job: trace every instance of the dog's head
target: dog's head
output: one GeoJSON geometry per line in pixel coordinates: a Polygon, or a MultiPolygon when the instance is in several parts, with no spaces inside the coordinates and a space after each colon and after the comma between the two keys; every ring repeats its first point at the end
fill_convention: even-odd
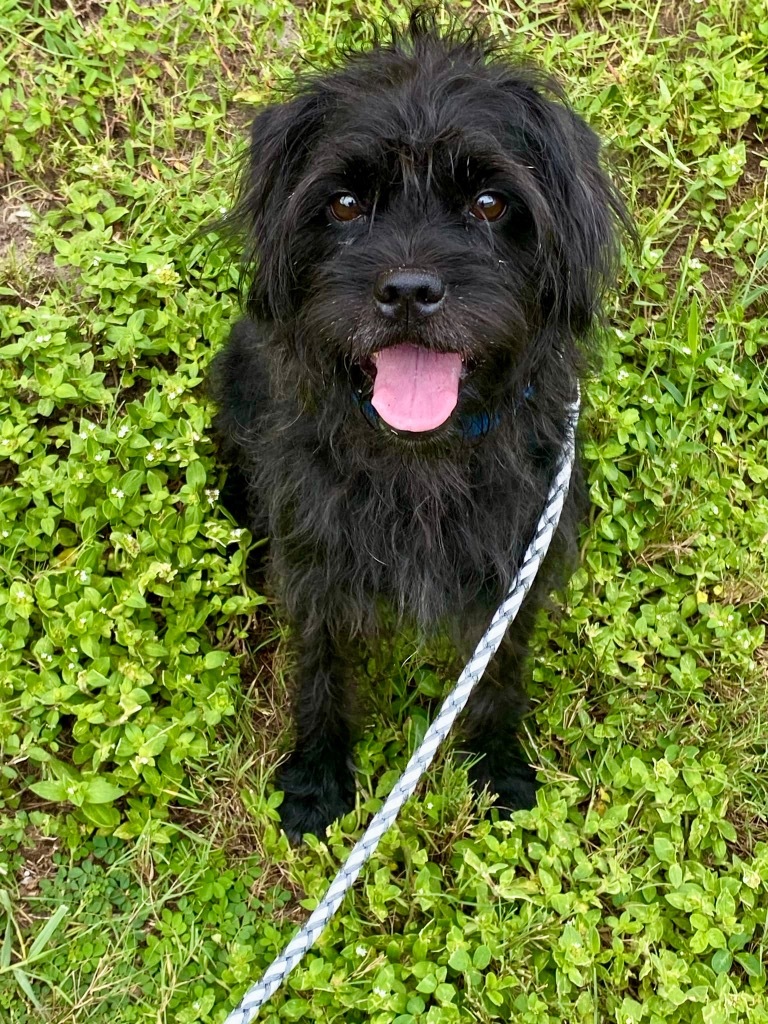
{"type": "Polygon", "coordinates": [[[587,337],[612,260],[615,222],[623,217],[620,201],[598,163],[599,139],[565,104],[557,86],[537,71],[508,62],[475,32],[441,37],[427,19],[416,14],[407,33],[363,53],[349,55],[337,70],[306,80],[292,100],[263,110],[254,121],[247,168],[235,217],[249,237],[249,310],[255,317],[279,325],[275,335],[294,355],[293,368],[315,408],[330,401],[413,438],[448,431],[468,409],[493,418],[506,400],[515,401],[541,363],[557,354],[574,366],[577,340],[587,337]]]}

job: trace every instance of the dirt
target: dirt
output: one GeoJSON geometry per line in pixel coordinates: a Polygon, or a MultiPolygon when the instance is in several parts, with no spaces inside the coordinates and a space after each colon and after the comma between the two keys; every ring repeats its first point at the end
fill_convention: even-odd
{"type": "Polygon", "coordinates": [[[47,912],[41,915],[36,914],[29,901],[40,895],[40,884],[42,880],[54,877],[58,867],[54,859],[59,850],[60,840],[56,837],[45,836],[39,829],[32,827],[27,830],[25,837],[25,845],[20,849],[23,861],[19,871],[19,913],[23,924],[27,923],[39,916],[46,916],[47,912]]]}
{"type": "Polygon", "coordinates": [[[20,201],[15,201],[8,199],[0,205],[0,263],[4,262],[14,249],[17,260],[22,260],[32,247],[33,239],[32,233],[33,225],[36,215],[35,211],[20,201]]]}
{"type": "MultiPolygon", "coordinates": [[[[743,135],[747,145],[747,157],[745,166],[739,181],[728,192],[727,197],[716,205],[713,215],[721,225],[726,217],[751,197],[757,197],[766,190],[766,168],[760,165],[765,158],[765,144],[757,136],[757,128],[750,124],[745,129],[743,135]]],[[[737,283],[743,279],[736,272],[733,259],[722,259],[710,252],[705,252],[697,238],[689,257],[698,260],[708,268],[702,276],[702,282],[707,294],[730,297],[737,283]]],[[[681,230],[670,246],[664,258],[663,265],[668,281],[674,281],[679,275],[681,262],[689,248],[690,240],[699,229],[689,222],[681,230]]],[[[653,205],[648,195],[648,206],[653,205]]]]}
{"type": "Polygon", "coordinates": [[[37,251],[34,237],[34,225],[51,205],[50,201],[39,196],[34,203],[24,201],[18,194],[14,195],[10,188],[0,189],[0,281],[15,292],[19,303],[34,306],[39,303],[41,296],[49,292],[56,282],[61,280],[72,272],[57,265],[52,254],[37,251]]]}
{"type": "Polygon", "coordinates": [[[657,34],[661,37],[670,37],[685,36],[693,40],[696,35],[691,35],[693,27],[700,16],[700,6],[693,0],[677,0],[677,2],[664,4],[660,11],[657,23],[657,34]]]}

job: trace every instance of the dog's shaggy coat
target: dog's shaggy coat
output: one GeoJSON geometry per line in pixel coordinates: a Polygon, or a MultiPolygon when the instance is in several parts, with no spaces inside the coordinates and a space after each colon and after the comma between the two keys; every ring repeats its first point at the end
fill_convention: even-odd
{"type": "MultiPolygon", "coordinates": [[[[507,589],[543,506],[564,434],[564,405],[590,363],[591,331],[613,265],[615,227],[625,219],[620,201],[598,163],[599,139],[565,103],[557,85],[537,71],[507,61],[476,30],[441,36],[428,17],[416,14],[407,31],[362,53],[347,55],[336,70],[303,80],[293,98],[256,115],[240,198],[230,220],[246,236],[247,313],[214,363],[213,386],[219,409],[216,425],[230,469],[226,490],[228,503],[256,538],[269,535],[271,576],[293,631],[296,657],[295,749],[281,770],[283,824],[291,837],[317,832],[354,804],[348,650],[359,637],[376,634],[386,608],[425,631],[448,630],[466,656],[507,589]],[[394,346],[422,348],[462,363],[456,410],[435,429],[412,432],[391,429],[374,407],[377,354],[394,346]]],[[[505,809],[532,805],[536,781],[513,736],[525,703],[520,676],[534,614],[574,552],[583,488],[577,473],[550,556],[502,649],[471,699],[464,721],[465,746],[476,756],[472,781],[493,791],[505,809]]]]}

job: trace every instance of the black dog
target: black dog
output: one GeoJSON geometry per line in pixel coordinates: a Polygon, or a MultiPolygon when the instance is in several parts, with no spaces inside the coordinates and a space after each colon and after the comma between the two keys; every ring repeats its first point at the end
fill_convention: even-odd
{"type": "MultiPolygon", "coordinates": [[[[621,203],[598,163],[599,139],[563,102],[558,86],[537,71],[505,61],[476,29],[440,36],[429,16],[416,12],[406,33],[346,58],[337,70],[304,81],[291,101],[266,108],[254,120],[247,170],[232,220],[247,236],[248,317],[238,323],[213,369],[218,431],[232,467],[227,486],[229,502],[256,537],[271,537],[271,572],[294,632],[297,660],[296,747],[280,773],[283,824],[290,837],[319,832],[354,804],[348,659],[349,643],[380,628],[386,608],[425,631],[449,628],[462,655],[468,654],[509,585],[542,509],[565,432],[564,406],[590,362],[588,339],[613,262],[616,226],[625,220],[621,203]]],[[[550,556],[501,651],[471,699],[464,723],[474,785],[490,787],[506,810],[533,805],[536,780],[513,736],[526,703],[520,677],[532,623],[549,587],[562,580],[584,506],[575,480],[550,556]]]]}

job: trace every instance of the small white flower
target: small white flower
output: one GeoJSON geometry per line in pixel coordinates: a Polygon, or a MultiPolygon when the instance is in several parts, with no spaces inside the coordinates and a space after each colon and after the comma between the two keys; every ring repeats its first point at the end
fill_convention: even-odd
{"type": "Polygon", "coordinates": [[[146,461],[154,461],[155,456],[153,452],[149,452],[146,456],[146,461]]]}
{"type": "Polygon", "coordinates": [[[99,462],[103,461],[106,457],[106,453],[102,452],[98,452],[94,457],[95,461],[99,462]]]}
{"type": "Polygon", "coordinates": [[[712,507],[712,511],[714,515],[718,515],[719,513],[719,507],[713,504],[712,507]]]}
{"type": "Polygon", "coordinates": [[[717,403],[713,403],[711,407],[711,411],[719,411],[719,406],[717,403]]]}
{"type": "Polygon", "coordinates": [[[7,530],[3,530],[2,533],[3,538],[7,538],[9,535],[9,531],[7,530]]]}
{"type": "Polygon", "coordinates": [[[734,616],[731,614],[730,613],[727,617],[727,621],[729,622],[733,621],[734,616]]]}
{"type": "Polygon", "coordinates": [[[99,609],[99,613],[102,614],[107,614],[107,609],[103,606],[102,605],[99,609]]]}
{"type": "Polygon", "coordinates": [[[358,945],[355,950],[357,955],[361,957],[367,955],[367,948],[363,945],[358,945]]]}
{"type": "Polygon", "coordinates": [[[71,653],[77,653],[77,647],[73,646],[71,646],[69,650],[70,650],[71,653]]]}
{"type": "Polygon", "coordinates": [[[124,492],[120,489],[113,487],[110,492],[112,496],[119,498],[124,498],[124,492]]]}
{"type": "Polygon", "coordinates": [[[69,663],[68,664],[68,669],[70,670],[74,670],[76,667],[75,663],[71,662],[69,663]]]}
{"type": "MultiPolygon", "coordinates": [[[[81,570],[78,575],[80,582],[84,583],[88,582],[88,574],[86,570],[81,570]]],[[[74,650],[76,648],[71,648],[74,650]]]]}
{"type": "Polygon", "coordinates": [[[646,394],[642,396],[643,399],[646,403],[653,404],[655,400],[654,400],[653,396],[646,394]]]}
{"type": "Polygon", "coordinates": [[[199,442],[200,438],[200,437],[199,433],[193,432],[191,436],[194,442],[199,442]]]}
{"type": "Polygon", "coordinates": [[[381,987],[375,986],[373,988],[373,993],[378,996],[383,998],[387,996],[387,990],[381,987]]]}
{"type": "Polygon", "coordinates": [[[163,442],[159,440],[155,440],[153,443],[153,448],[156,450],[161,450],[163,446],[163,442]]]}
{"type": "Polygon", "coordinates": [[[129,430],[128,425],[124,424],[119,428],[117,435],[120,438],[124,438],[128,434],[129,430]]]}
{"type": "Polygon", "coordinates": [[[85,476],[85,474],[83,470],[79,470],[76,474],[76,479],[79,480],[83,480],[85,476]]]}
{"type": "Polygon", "coordinates": [[[619,369],[617,376],[618,382],[622,382],[628,378],[629,374],[625,369],[619,369]]]}
{"type": "Polygon", "coordinates": [[[689,346],[685,345],[681,347],[681,351],[686,355],[690,355],[691,354],[691,350],[689,346]]]}
{"type": "Polygon", "coordinates": [[[51,334],[41,334],[36,336],[36,343],[44,343],[50,341],[51,337],[51,334]]]}
{"type": "Polygon", "coordinates": [[[241,528],[231,530],[231,539],[235,540],[239,540],[242,535],[243,531],[241,528]]]}
{"type": "Polygon", "coordinates": [[[674,461],[670,463],[670,468],[672,471],[676,471],[678,467],[678,463],[674,461]]]}

